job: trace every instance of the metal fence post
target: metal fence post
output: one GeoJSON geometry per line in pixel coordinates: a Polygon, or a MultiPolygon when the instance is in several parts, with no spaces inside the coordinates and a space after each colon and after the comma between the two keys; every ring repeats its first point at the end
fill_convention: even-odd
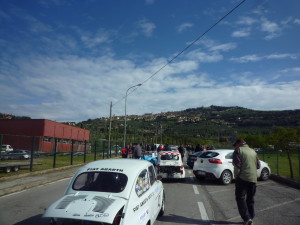
{"type": "Polygon", "coordinates": [[[72,138],[71,143],[71,157],[70,161],[71,159],[70,164],[73,165],[73,161],[74,147],[74,141],[72,138]]]}
{"type": "Polygon", "coordinates": [[[30,166],[30,172],[34,171],[33,170],[33,164],[34,152],[35,138],[33,135],[32,140],[31,151],[30,166]]]}
{"type": "Polygon", "coordinates": [[[57,145],[57,138],[55,138],[55,142],[54,151],[53,166],[53,168],[56,168],[56,159],[57,145]]]}
{"type": "MultiPolygon", "coordinates": [[[[3,138],[3,135],[0,135],[0,144],[2,148],[3,138]]],[[[1,153],[2,149],[0,151],[0,155],[1,157],[1,153]]]]}
{"type": "Polygon", "coordinates": [[[97,145],[97,141],[95,139],[94,150],[94,161],[96,161],[96,155],[97,145]]]}
{"type": "Polygon", "coordinates": [[[84,163],[86,163],[86,152],[87,142],[85,139],[84,144],[84,163]]]}
{"type": "Polygon", "coordinates": [[[104,141],[102,141],[102,153],[103,153],[102,157],[104,160],[105,155],[104,150],[104,141]]]}

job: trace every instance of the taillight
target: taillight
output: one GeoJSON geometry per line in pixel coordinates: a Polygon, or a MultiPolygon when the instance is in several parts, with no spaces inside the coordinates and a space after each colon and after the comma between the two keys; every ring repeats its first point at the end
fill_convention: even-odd
{"type": "Polygon", "coordinates": [[[218,164],[222,164],[222,161],[220,159],[212,158],[208,160],[210,163],[218,164]]]}
{"type": "Polygon", "coordinates": [[[183,170],[184,169],[184,165],[181,165],[180,170],[183,170]]]}
{"type": "Polygon", "coordinates": [[[193,161],[197,161],[197,158],[194,158],[193,161]]]}

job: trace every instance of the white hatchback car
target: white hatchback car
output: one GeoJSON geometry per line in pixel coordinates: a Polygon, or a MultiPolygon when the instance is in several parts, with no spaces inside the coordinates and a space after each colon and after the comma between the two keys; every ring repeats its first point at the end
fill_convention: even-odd
{"type": "Polygon", "coordinates": [[[185,171],[180,152],[178,151],[160,151],[158,154],[157,166],[157,170],[158,174],[162,176],[162,178],[172,178],[185,180],[185,171]]]}
{"type": "Polygon", "coordinates": [[[161,181],[157,179],[156,171],[152,163],[144,160],[128,159],[109,159],[92,162],[80,168],[75,174],[69,184],[63,197],[52,204],[45,212],[43,217],[52,218],[49,224],[56,225],[137,225],[152,225],[158,216],[164,215],[165,203],[164,205],[165,198],[164,189],[161,181]]]}
{"type": "MultiPolygon", "coordinates": [[[[207,151],[200,155],[194,163],[193,170],[194,175],[200,180],[206,178],[219,179],[221,183],[226,185],[230,183],[234,178],[233,168],[234,168],[232,163],[233,155],[234,150],[230,149],[221,149],[217,150],[211,150],[207,151]]],[[[270,168],[266,162],[260,160],[261,166],[257,171],[257,175],[259,179],[264,180],[268,179],[271,172],[270,168]]]]}

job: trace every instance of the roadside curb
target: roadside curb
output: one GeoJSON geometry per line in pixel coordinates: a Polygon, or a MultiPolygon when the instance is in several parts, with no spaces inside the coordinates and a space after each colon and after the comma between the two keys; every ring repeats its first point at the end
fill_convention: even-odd
{"type": "Polygon", "coordinates": [[[300,182],[295,180],[291,178],[283,177],[275,174],[271,174],[270,176],[270,180],[271,179],[277,182],[288,185],[294,188],[299,189],[300,189],[300,182]]]}
{"type": "Polygon", "coordinates": [[[77,164],[77,165],[61,167],[59,168],[50,169],[39,171],[32,172],[24,174],[16,175],[10,177],[0,178],[0,183],[5,182],[11,184],[6,187],[1,189],[0,190],[0,197],[10,194],[28,189],[49,183],[72,177],[74,174],[74,170],[84,165],[85,164],[77,164]],[[34,180],[30,180],[31,178],[35,178],[34,180]]]}

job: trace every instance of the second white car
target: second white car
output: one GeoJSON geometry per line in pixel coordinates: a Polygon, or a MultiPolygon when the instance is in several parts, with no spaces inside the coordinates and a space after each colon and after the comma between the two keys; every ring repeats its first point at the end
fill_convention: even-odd
{"type": "MultiPolygon", "coordinates": [[[[193,170],[194,175],[200,180],[207,178],[218,179],[221,183],[225,185],[230,184],[234,177],[233,166],[232,162],[234,150],[230,149],[221,149],[217,150],[211,150],[207,151],[200,155],[194,163],[193,170]]],[[[266,162],[260,160],[261,166],[257,171],[257,177],[262,180],[267,180],[271,172],[270,168],[266,162]]]]}

